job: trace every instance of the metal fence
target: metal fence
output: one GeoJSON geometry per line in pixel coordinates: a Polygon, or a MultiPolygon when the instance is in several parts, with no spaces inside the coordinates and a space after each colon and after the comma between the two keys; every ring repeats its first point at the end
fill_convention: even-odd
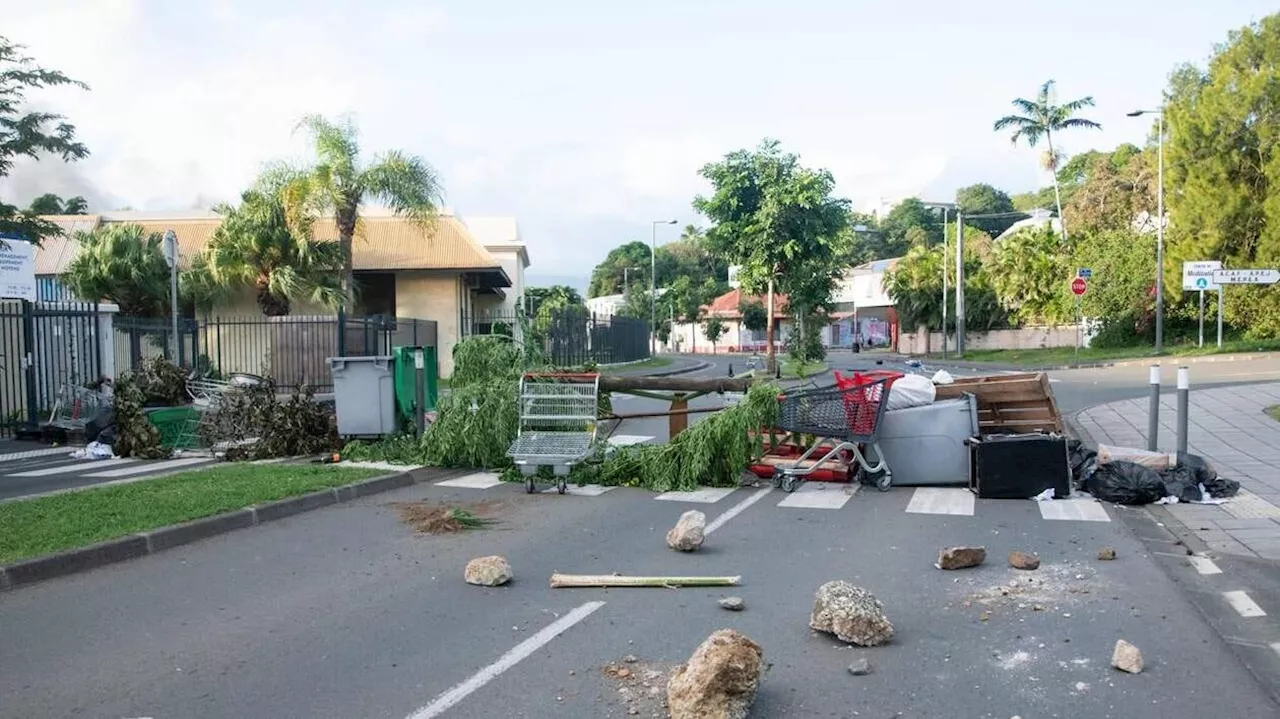
{"type": "Polygon", "coordinates": [[[648,322],[635,318],[594,314],[581,307],[568,307],[539,313],[527,318],[517,313],[480,312],[462,317],[462,335],[467,336],[501,334],[540,344],[553,364],[562,367],[580,366],[587,363],[608,364],[642,360],[650,357],[650,336],[648,322]]]}
{"type": "Polygon", "coordinates": [[[48,418],[62,386],[68,384],[81,386],[103,376],[105,355],[109,348],[104,341],[102,315],[95,303],[47,302],[32,303],[19,300],[2,300],[0,304],[0,434],[7,435],[22,427],[34,427],[38,421],[48,418]]]}
{"type": "MultiPolygon", "coordinates": [[[[179,321],[178,364],[223,376],[233,373],[245,373],[269,377],[281,386],[307,385],[323,393],[332,389],[332,379],[328,364],[329,357],[387,355],[394,346],[437,346],[436,323],[430,320],[384,317],[344,317],[319,315],[307,316],[211,318],[179,321]]],[[[146,360],[159,356],[172,358],[172,329],[168,320],[117,318],[115,324],[115,364],[118,372],[134,368],[146,360]]]]}

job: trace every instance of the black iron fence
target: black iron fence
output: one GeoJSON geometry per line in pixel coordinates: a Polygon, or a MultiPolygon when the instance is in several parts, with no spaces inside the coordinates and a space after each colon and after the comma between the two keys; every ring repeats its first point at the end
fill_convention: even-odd
{"type": "Polygon", "coordinates": [[[44,302],[34,303],[18,300],[2,300],[0,304],[0,434],[9,434],[22,427],[34,427],[36,423],[49,417],[62,387],[66,385],[82,386],[98,379],[110,370],[104,366],[111,352],[109,333],[96,303],[44,302]]]}
{"type": "Polygon", "coordinates": [[[521,341],[540,345],[554,365],[562,367],[580,366],[587,363],[606,364],[643,360],[650,356],[650,336],[648,322],[635,318],[594,314],[581,307],[567,307],[554,310],[545,310],[529,317],[513,313],[479,312],[462,317],[462,336],[497,334],[514,337],[521,341]]]}

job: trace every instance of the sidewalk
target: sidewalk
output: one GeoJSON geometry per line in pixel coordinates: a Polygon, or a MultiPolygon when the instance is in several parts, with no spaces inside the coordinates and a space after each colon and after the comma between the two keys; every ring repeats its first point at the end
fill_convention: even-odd
{"type": "MultiPolygon", "coordinates": [[[[1241,494],[1222,505],[1177,504],[1165,507],[1214,551],[1280,560],[1280,423],[1265,414],[1265,408],[1280,404],[1280,382],[1195,391],[1191,391],[1188,451],[1208,459],[1220,475],[1241,482],[1241,494]]],[[[1103,404],[1075,415],[1075,424],[1092,442],[1145,449],[1148,421],[1147,398],[1103,404]]],[[[1161,421],[1158,448],[1172,453],[1176,443],[1176,393],[1164,392],[1161,398],[1161,421]]]]}

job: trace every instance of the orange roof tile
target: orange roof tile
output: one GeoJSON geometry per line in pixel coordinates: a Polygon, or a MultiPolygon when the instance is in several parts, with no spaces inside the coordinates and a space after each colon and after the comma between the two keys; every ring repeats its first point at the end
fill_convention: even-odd
{"type": "MultiPolygon", "coordinates": [[[[744,300],[748,302],[758,302],[762,305],[767,307],[767,296],[744,296],[740,289],[735,288],[715,299],[703,308],[708,315],[723,318],[739,318],[741,314],[739,309],[744,300]]],[[[787,299],[784,294],[774,293],[774,319],[785,318],[787,299]]]]}

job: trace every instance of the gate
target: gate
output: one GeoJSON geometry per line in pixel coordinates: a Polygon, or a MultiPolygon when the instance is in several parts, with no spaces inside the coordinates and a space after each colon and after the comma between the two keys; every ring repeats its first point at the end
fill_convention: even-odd
{"type": "Polygon", "coordinates": [[[99,307],[94,303],[48,302],[33,303],[20,300],[0,300],[0,436],[10,436],[21,430],[34,430],[40,421],[47,420],[61,387],[68,384],[81,386],[101,378],[103,363],[99,307]]]}

